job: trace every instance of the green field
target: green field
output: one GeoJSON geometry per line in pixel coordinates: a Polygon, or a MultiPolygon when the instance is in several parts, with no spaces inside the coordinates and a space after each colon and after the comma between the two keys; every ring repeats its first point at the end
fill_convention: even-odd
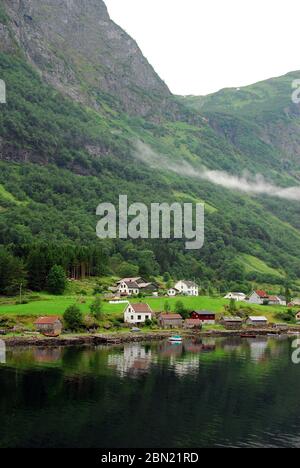
{"type": "MultiPolygon", "coordinates": [[[[25,316],[58,315],[62,315],[68,306],[72,304],[77,303],[81,310],[85,313],[89,313],[89,307],[94,298],[93,296],[80,296],[76,295],[53,296],[45,294],[40,294],[40,299],[31,301],[27,304],[17,305],[15,299],[10,301],[6,298],[0,299],[0,315],[25,316]]],[[[181,299],[187,309],[201,310],[203,309],[219,313],[224,312],[224,306],[229,305],[229,300],[221,298],[215,298],[203,296],[197,297],[186,297],[168,298],[164,297],[156,298],[151,297],[141,300],[147,302],[154,312],[158,312],[163,311],[165,302],[168,301],[172,311],[174,311],[176,302],[181,299]]],[[[284,311],[286,308],[271,306],[252,306],[253,314],[263,314],[267,316],[271,319],[276,312],[284,311]]],[[[120,314],[123,312],[126,305],[122,304],[110,304],[104,301],[104,313],[108,315],[120,314]]],[[[249,307],[249,304],[239,303],[238,307],[249,307]]],[[[133,298],[132,302],[140,302],[142,301],[133,298]]]]}

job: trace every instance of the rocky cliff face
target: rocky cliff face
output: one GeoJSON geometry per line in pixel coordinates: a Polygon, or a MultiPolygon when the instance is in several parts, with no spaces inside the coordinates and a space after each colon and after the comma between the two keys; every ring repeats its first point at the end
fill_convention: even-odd
{"type": "Polygon", "coordinates": [[[103,98],[103,93],[109,99],[110,95],[117,99],[117,106],[130,113],[144,115],[150,114],[157,102],[167,102],[171,94],[164,82],[160,79],[141,52],[135,41],[110,19],[105,3],[101,0],[0,0],[10,20],[0,28],[0,50],[11,51],[17,44],[47,81],[66,94],[82,102],[89,102],[96,106],[98,99],[103,98]]]}

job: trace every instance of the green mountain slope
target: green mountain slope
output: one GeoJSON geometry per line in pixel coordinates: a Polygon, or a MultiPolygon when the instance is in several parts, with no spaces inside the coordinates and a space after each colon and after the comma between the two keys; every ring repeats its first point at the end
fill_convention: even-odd
{"type": "MultiPolygon", "coordinates": [[[[194,165],[203,164],[210,169],[226,171],[231,174],[241,174],[244,169],[265,175],[268,180],[287,188],[297,183],[298,173],[289,149],[284,152],[268,132],[278,119],[286,135],[292,132],[296,146],[298,116],[296,112],[285,114],[285,86],[277,86],[270,112],[275,117],[269,121],[264,115],[265,109],[259,98],[261,87],[268,89],[269,84],[253,86],[253,92],[257,97],[257,108],[247,96],[247,103],[234,100],[231,93],[227,100],[219,97],[184,99],[173,97],[139,52],[138,64],[131,62],[132,71],[128,72],[133,82],[142,64],[145,77],[140,77],[135,86],[123,77],[125,72],[112,63],[116,57],[112,49],[109,63],[114,72],[105,72],[106,86],[100,78],[95,87],[95,77],[102,76],[95,64],[95,55],[86,55],[83,71],[75,58],[73,49],[65,48],[64,67],[60,69],[61,49],[72,39],[76,25],[84,23],[84,31],[79,46],[85,47],[105,32],[104,39],[115,31],[101,2],[90,0],[74,3],[75,9],[68,13],[69,2],[63,2],[70,27],[62,30],[63,43],[53,47],[52,38],[48,43],[43,31],[50,31],[57,18],[56,3],[48,0],[27,2],[26,11],[2,0],[0,14],[0,78],[7,82],[8,102],[0,108],[0,245],[9,246],[14,255],[22,258],[29,273],[29,285],[33,287],[34,254],[45,255],[40,288],[52,263],[62,263],[68,269],[82,262],[87,263],[92,274],[116,274],[135,271],[148,276],[170,272],[173,276],[199,279],[204,287],[212,283],[222,290],[229,288],[249,289],[256,282],[282,286],[288,274],[295,287],[300,274],[300,239],[299,202],[263,196],[253,196],[162,169],[153,168],[134,158],[135,141],[142,141],[154,151],[180,163],[183,159],[194,165]],[[206,202],[206,243],[200,251],[186,252],[182,241],[131,241],[111,240],[101,241],[96,238],[96,207],[101,202],[117,202],[119,194],[128,194],[129,202],[166,202],[198,200],[206,202]],[[106,26],[100,24],[95,37],[88,33],[90,17],[95,10],[106,26]],[[41,55],[55,67],[50,74],[41,67],[41,55]],[[35,34],[42,44],[40,55],[36,54],[35,34]],[[16,33],[16,16],[20,25],[21,36],[16,33]],[[44,15],[50,2],[53,7],[50,15],[44,15]],[[257,114],[250,114],[247,105],[257,109],[257,114]],[[80,8],[86,8],[86,17],[79,16],[80,8]],[[75,82],[67,73],[65,66],[75,78],[75,82]],[[67,91],[69,79],[72,92],[67,91]]],[[[128,55],[132,44],[118,27],[118,40],[114,48],[123,51],[121,61],[128,55]]],[[[97,50],[97,62],[108,64],[107,48],[97,50]]],[[[266,107],[272,104],[262,97],[266,107]]]]}

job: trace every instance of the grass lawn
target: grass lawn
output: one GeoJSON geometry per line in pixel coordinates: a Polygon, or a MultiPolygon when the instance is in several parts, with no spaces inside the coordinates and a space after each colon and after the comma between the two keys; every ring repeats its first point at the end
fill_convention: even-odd
{"type": "MultiPolygon", "coordinates": [[[[85,296],[80,298],[85,302],[80,304],[78,295],[72,294],[61,296],[52,296],[48,294],[39,294],[40,299],[31,301],[27,304],[15,305],[16,299],[0,298],[0,315],[29,316],[54,315],[62,315],[69,305],[76,303],[84,313],[89,312],[89,307],[94,298],[93,296],[85,296]]],[[[198,297],[156,298],[152,297],[143,299],[143,302],[147,302],[154,312],[159,312],[164,310],[164,305],[167,300],[170,305],[173,312],[175,308],[175,305],[178,300],[182,301],[187,309],[199,310],[203,309],[218,313],[222,313],[225,306],[229,304],[229,300],[221,298],[215,298],[203,296],[198,297]]],[[[253,315],[261,314],[267,316],[271,321],[275,313],[286,310],[282,307],[268,306],[253,306],[253,315]]],[[[121,314],[125,308],[126,304],[110,304],[104,301],[104,313],[109,314],[121,314]]],[[[250,305],[241,303],[237,307],[248,306],[250,305]]],[[[141,302],[141,301],[133,298],[132,302],[141,302]]]]}

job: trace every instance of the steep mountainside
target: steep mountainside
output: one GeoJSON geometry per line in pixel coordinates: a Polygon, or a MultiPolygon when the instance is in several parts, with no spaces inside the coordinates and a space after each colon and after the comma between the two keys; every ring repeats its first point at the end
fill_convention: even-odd
{"type": "Polygon", "coordinates": [[[1,35],[2,49],[11,52],[15,40],[25,53],[27,58],[39,71],[48,82],[66,94],[81,101],[97,104],[105,97],[109,100],[109,95],[117,97],[124,110],[144,115],[148,113],[153,106],[156,99],[163,100],[170,97],[169,90],[143,56],[135,41],[130,37],[110,19],[106,6],[102,0],[1,0],[11,20],[1,35]],[[8,27],[12,30],[12,36],[8,32],[8,27]]]}
{"type": "Polygon", "coordinates": [[[222,290],[237,288],[248,291],[256,282],[273,284],[276,293],[289,276],[295,290],[300,287],[300,201],[230,190],[207,180],[169,171],[168,164],[157,167],[135,158],[136,141],[143,141],[146,161],[151,152],[156,153],[158,162],[166,158],[180,166],[185,161],[201,170],[202,165],[209,169],[240,177],[244,170],[266,176],[268,183],[282,187],[290,187],[298,184],[299,124],[299,108],[290,102],[291,88],[287,77],[256,85],[240,92],[228,90],[206,98],[179,98],[172,96],[143,56],[134,41],[109,19],[104,3],[100,0],[0,0],[0,78],[5,80],[7,87],[7,105],[0,105],[0,243],[10,248],[13,254],[24,259],[29,271],[29,286],[42,288],[50,266],[59,262],[68,269],[85,261],[92,274],[122,274],[138,273],[148,276],[170,272],[173,276],[199,279],[203,285],[213,284],[222,290]],[[118,202],[118,194],[128,194],[129,202],[206,202],[206,240],[203,250],[186,252],[181,241],[98,241],[95,234],[97,205],[101,202],[118,202]],[[34,284],[31,274],[39,268],[40,285],[34,284]]]}

